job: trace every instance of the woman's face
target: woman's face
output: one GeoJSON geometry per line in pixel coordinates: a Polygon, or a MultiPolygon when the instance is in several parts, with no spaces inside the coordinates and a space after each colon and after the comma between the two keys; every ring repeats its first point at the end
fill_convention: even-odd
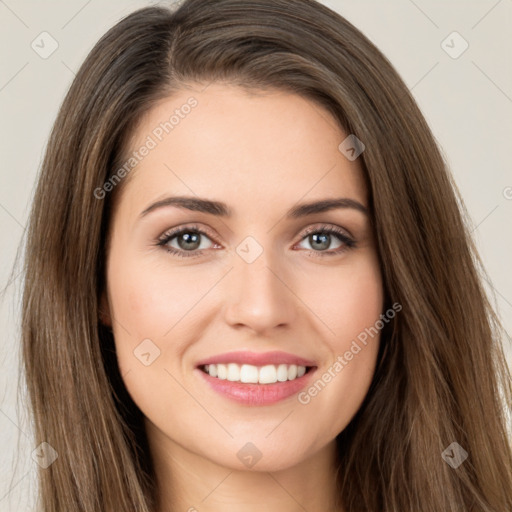
{"type": "Polygon", "coordinates": [[[103,304],[113,329],[120,370],[129,393],[146,418],[148,438],[170,456],[181,451],[226,467],[270,471],[288,468],[325,449],[353,418],[367,393],[375,368],[380,336],[360,336],[378,322],[383,308],[382,281],[367,208],[367,196],[358,158],[338,147],[347,137],[325,109],[297,95],[273,91],[250,94],[241,88],[215,83],[206,88],[179,92],[158,104],[145,116],[131,143],[132,170],[113,216],[107,267],[107,291],[103,304]],[[323,201],[340,201],[328,208],[323,201]]]}

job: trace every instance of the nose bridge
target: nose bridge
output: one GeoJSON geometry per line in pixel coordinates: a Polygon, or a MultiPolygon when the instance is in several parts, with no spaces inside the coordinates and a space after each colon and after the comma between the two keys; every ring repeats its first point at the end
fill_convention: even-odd
{"type": "Polygon", "coordinates": [[[226,321],[232,325],[238,325],[242,324],[256,331],[262,331],[285,324],[289,324],[293,320],[294,308],[294,296],[284,283],[287,281],[285,273],[280,270],[282,267],[275,254],[270,248],[265,248],[254,239],[247,237],[236,249],[234,257],[234,268],[230,275],[228,286],[228,304],[226,310],[226,321]]]}

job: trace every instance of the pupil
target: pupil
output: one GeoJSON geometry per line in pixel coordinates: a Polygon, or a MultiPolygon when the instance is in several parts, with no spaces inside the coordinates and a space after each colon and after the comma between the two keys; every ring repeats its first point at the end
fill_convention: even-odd
{"type": "Polygon", "coordinates": [[[311,243],[313,247],[315,243],[317,243],[321,245],[316,247],[319,249],[327,249],[329,245],[329,239],[330,235],[328,234],[323,233],[319,234],[314,234],[309,237],[313,240],[311,243]]]}
{"type": "Polygon", "coordinates": [[[182,249],[195,249],[200,245],[199,242],[199,234],[197,233],[185,233],[178,237],[178,241],[179,245],[182,249]],[[180,241],[183,240],[183,242],[180,241]]]}

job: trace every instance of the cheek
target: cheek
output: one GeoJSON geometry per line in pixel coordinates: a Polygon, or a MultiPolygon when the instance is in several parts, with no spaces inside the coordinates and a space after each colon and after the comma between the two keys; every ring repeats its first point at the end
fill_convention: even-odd
{"type": "Polygon", "coordinates": [[[345,351],[345,346],[367,328],[375,324],[383,310],[383,292],[381,275],[376,258],[370,254],[368,258],[362,259],[357,265],[341,266],[334,272],[330,272],[328,276],[311,276],[304,294],[310,299],[306,302],[322,321],[330,334],[325,337],[329,344],[336,352],[345,351]]]}
{"type": "Polygon", "coordinates": [[[109,291],[115,319],[130,332],[130,336],[135,340],[150,337],[160,339],[193,307],[204,292],[193,274],[177,269],[171,273],[168,268],[162,268],[161,263],[136,262],[124,261],[122,266],[113,269],[109,277],[109,291]]]}
{"type": "MultiPolygon", "coordinates": [[[[206,318],[207,314],[201,307],[207,302],[201,300],[218,279],[214,272],[202,272],[181,268],[170,269],[162,260],[157,261],[149,259],[145,261],[118,255],[117,260],[113,259],[109,269],[108,280],[111,312],[113,313],[116,352],[121,375],[127,375],[126,384],[132,396],[147,390],[159,389],[161,385],[157,379],[170,378],[166,370],[174,373],[180,365],[190,341],[199,338],[205,326],[201,314],[206,318]],[[151,362],[148,366],[143,363],[151,362]]],[[[155,397],[154,391],[143,400],[150,401],[155,397]]]]}
{"type": "Polygon", "coordinates": [[[163,279],[156,267],[125,259],[119,259],[119,266],[112,265],[109,274],[109,292],[114,321],[114,336],[118,365],[127,390],[138,407],[146,414],[159,409],[166,400],[169,389],[174,390],[172,379],[165,370],[170,368],[169,361],[178,358],[182,350],[179,343],[163,343],[163,337],[190,308],[186,294],[186,290],[179,281],[179,276],[175,279],[163,279]]]}
{"type": "Polygon", "coordinates": [[[160,358],[162,349],[160,340],[163,333],[171,328],[170,318],[178,313],[182,302],[170,299],[170,295],[176,292],[171,290],[165,280],[159,279],[156,271],[128,257],[114,253],[108,267],[108,282],[110,305],[116,349],[119,364],[122,374],[131,373],[131,378],[140,372],[148,373],[144,367],[143,361],[137,358],[138,351],[143,349],[142,354],[150,353],[150,360],[155,359],[154,367],[160,358]]]}
{"type": "Polygon", "coordinates": [[[360,265],[340,269],[327,280],[322,292],[316,288],[310,287],[311,307],[328,327],[324,340],[331,359],[317,371],[317,377],[299,398],[299,402],[308,410],[311,416],[330,420],[324,422],[322,428],[326,437],[333,437],[343,430],[359,409],[366,395],[372,380],[376,364],[380,340],[380,329],[376,328],[383,312],[383,291],[380,271],[375,257],[371,256],[360,265]]]}

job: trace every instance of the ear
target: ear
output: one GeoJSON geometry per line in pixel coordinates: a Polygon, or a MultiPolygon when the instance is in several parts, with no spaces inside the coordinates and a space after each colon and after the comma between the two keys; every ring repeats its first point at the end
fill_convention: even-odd
{"type": "Polygon", "coordinates": [[[104,290],[101,294],[99,302],[99,321],[104,325],[111,328],[112,324],[109,305],[108,300],[107,294],[104,290]]]}

